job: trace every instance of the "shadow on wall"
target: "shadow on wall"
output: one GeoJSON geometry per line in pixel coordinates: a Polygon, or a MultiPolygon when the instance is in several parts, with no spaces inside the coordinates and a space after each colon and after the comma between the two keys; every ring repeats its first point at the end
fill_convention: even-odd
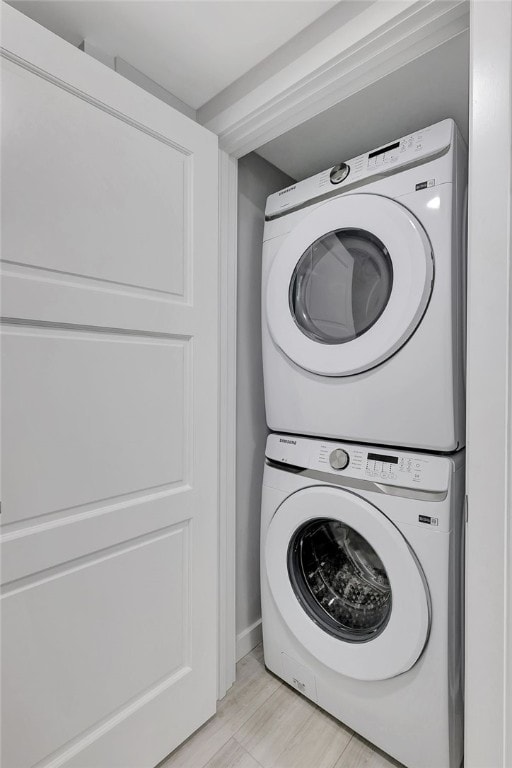
{"type": "Polygon", "coordinates": [[[236,498],[237,508],[236,621],[237,645],[244,641],[243,651],[248,652],[252,644],[248,631],[261,618],[259,574],[259,539],[261,488],[265,443],[268,431],[265,418],[261,342],[261,259],[265,206],[268,195],[293,183],[292,179],[256,154],[252,153],[239,161],[237,300],[237,466],[236,473],[237,491],[236,498]]]}

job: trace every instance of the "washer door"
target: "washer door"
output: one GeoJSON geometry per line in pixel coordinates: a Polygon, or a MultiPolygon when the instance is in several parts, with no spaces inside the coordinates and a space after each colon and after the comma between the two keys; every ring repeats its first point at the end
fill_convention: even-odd
{"type": "Polygon", "coordinates": [[[379,680],[393,677],[410,669],[420,656],[428,638],[430,626],[430,601],[426,581],[418,561],[398,528],[378,509],[354,493],[329,486],[314,486],[297,492],[286,499],[277,510],[269,526],[265,543],[265,565],[271,592],[283,619],[293,634],[313,656],[334,671],[359,680],[379,680]]]}
{"type": "Polygon", "coordinates": [[[421,320],[430,298],[434,271],[430,242],[418,220],[400,203],[378,195],[352,194],[330,200],[315,209],[292,230],[277,253],[269,274],[266,298],[266,311],[269,328],[275,342],[292,361],[308,371],[327,376],[348,376],[370,369],[387,359],[407,341],[421,320]]]}

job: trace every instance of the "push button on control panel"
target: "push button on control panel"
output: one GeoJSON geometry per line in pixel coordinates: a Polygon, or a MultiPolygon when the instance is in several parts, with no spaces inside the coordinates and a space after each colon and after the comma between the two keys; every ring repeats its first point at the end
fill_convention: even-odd
{"type": "Polygon", "coordinates": [[[392,480],[396,479],[397,466],[401,470],[398,457],[390,455],[372,453],[368,453],[366,463],[365,474],[368,476],[385,480],[392,480]]]}
{"type": "Polygon", "coordinates": [[[341,470],[347,467],[349,463],[349,456],[347,452],[339,448],[334,450],[330,453],[329,460],[330,465],[333,469],[337,470],[341,470]]]}

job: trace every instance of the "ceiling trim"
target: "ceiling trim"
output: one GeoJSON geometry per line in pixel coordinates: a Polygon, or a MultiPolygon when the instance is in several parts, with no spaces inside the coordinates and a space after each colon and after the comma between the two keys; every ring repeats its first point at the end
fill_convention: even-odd
{"type": "Polygon", "coordinates": [[[335,5],[265,58],[256,64],[204,104],[199,107],[200,119],[204,125],[242,98],[262,85],[316,46],[321,46],[333,33],[372,5],[377,0],[343,0],[335,5]]]}
{"type": "MultiPolygon", "coordinates": [[[[328,37],[253,89],[230,103],[226,103],[227,93],[223,94],[223,109],[207,119],[205,112],[198,111],[198,119],[207,128],[218,134],[221,148],[235,157],[241,157],[387,75],[452,38],[469,29],[469,3],[465,0],[406,0],[398,3],[376,2],[349,21],[339,26],[328,37]]],[[[208,106],[209,116],[214,111],[211,101],[208,106]]]]}

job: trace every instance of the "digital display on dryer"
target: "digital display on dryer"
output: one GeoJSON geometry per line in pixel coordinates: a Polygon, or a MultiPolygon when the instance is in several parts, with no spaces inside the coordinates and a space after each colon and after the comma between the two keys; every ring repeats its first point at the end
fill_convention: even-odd
{"type": "Polygon", "coordinates": [[[377,461],[394,464],[398,464],[398,458],[393,456],[388,455],[384,455],[372,453],[368,453],[367,457],[369,461],[374,460],[372,461],[377,461]]]}
{"type": "Polygon", "coordinates": [[[391,145],[381,148],[372,152],[368,154],[368,158],[370,159],[379,155],[387,152],[397,148],[400,146],[400,142],[396,142],[391,145]]]}

